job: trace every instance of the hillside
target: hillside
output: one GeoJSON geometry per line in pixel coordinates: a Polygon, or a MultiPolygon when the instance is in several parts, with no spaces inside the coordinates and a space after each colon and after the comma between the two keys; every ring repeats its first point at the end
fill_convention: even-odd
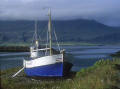
{"type": "MultiPolygon", "coordinates": [[[[78,20],[74,20],[56,21],[52,21],[53,23],[53,28],[57,29],[56,30],[57,36],[58,34],[58,39],[63,42],[74,42],[91,42],[104,43],[104,37],[106,40],[110,40],[107,42],[112,43],[120,43],[120,39],[119,41],[120,35],[120,28],[118,27],[110,27],[103,24],[97,22],[93,20],[86,20],[80,19],[78,20]],[[111,37],[113,38],[115,39],[111,39],[111,37]]],[[[34,29],[34,21],[0,21],[0,41],[1,43],[6,42],[30,42],[33,35],[34,29]]],[[[38,21],[38,29],[39,34],[41,33],[45,33],[44,29],[47,29],[47,21],[38,21]]]]}
{"type": "Polygon", "coordinates": [[[120,33],[114,33],[107,35],[99,36],[89,41],[91,42],[95,42],[98,43],[96,42],[103,43],[107,43],[111,44],[120,43],[120,33]]]}

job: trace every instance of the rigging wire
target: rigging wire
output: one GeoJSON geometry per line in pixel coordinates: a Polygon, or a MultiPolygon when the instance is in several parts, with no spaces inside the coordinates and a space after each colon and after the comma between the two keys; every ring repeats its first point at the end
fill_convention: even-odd
{"type": "Polygon", "coordinates": [[[58,46],[59,52],[61,50],[60,47],[59,42],[58,44],[57,34],[56,36],[55,26],[54,28],[54,32],[55,38],[58,46]]]}
{"type": "MultiPolygon", "coordinates": [[[[39,42],[44,41],[42,39],[42,35],[37,34],[36,29],[36,27],[33,35],[32,40],[31,46],[32,45],[34,44],[34,40],[36,39],[36,33],[38,38],[37,40],[41,41],[39,42]]],[[[40,33],[42,34],[47,30],[40,30],[40,33]]],[[[46,24],[44,28],[46,29],[47,28],[46,24]]],[[[36,24],[38,25],[40,24],[36,24]]],[[[38,26],[38,27],[39,27],[40,26],[38,26]]],[[[44,37],[43,36],[43,38],[44,38],[44,37]]]]}

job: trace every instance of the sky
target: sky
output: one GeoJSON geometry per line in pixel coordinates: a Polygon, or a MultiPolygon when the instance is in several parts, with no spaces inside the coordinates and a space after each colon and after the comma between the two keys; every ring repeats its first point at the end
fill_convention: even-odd
{"type": "Polygon", "coordinates": [[[48,19],[47,12],[48,14],[48,8],[51,8],[52,14],[52,18],[55,20],[61,20],[78,19],[86,19],[95,20],[104,24],[111,26],[120,26],[120,0],[0,0],[0,20],[33,20],[37,19],[40,20],[44,20],[48,19]]]}

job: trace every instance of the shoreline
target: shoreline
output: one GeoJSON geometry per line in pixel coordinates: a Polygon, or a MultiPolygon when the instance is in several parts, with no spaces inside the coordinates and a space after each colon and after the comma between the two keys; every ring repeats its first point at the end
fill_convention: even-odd
{"type": "MultiPolygon", "coordinates": [[[[29,52],[30,51],[29,48],[30,47],[30,43],[16,43],[18,44],[14,43],[3,43],[5,44],[0,44],[0,52],[29,52]]],[[[60,42],[59,45],[62,46],[76,46],[74,45],[78,46],[76,45],[83,46],[94,46],[98,45],[99,46],[103,46],[100,44],[96,44],[88,43],[74,42],[60,42]]],[[[57,43],[53,43],[53,46],[57,45],[57,43]]],[[[46,45],[43,44],[40,46],[44,47],[46,45]]]]}
{"type": "MultiPolygon", "coordinates": [[[[0,44],[0,52],[29,52],[30,50],[29,46],[30,48],[30,43],[3,43],[5,44],[0,44]]],[[[59,42],[59,45],[62,46],[107,46],[108,45],[113,46],[111,45],[116,46],[120,46],[116,44],[117,45],[111,44],[100,44],[92,43],[78,42],[59,42]]],[[[53,46],[56,46],[58,44],[54,43],[53,42],[53,46]]],[[[46,45],[42,44],[41,46],[43,47],[46,45]]]]}

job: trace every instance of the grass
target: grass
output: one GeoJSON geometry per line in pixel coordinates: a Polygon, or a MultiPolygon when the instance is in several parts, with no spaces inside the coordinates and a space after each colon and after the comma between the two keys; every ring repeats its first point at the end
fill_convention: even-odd
{"type": "Polygon", "coordinates": [[[76,76],[78,80],[80,85],[81,85],[81,89],[83,88],[84,89],[112,89],[113,87],[117,87],[117,83],[118,83],[117,79],[119,79],[120,81],[119,75],[116,74],[120,73],[120,69],[119,71],[116,67],[116,63],[118,65],[120,65],[120,59],[109,60],[109,59],[107,60],[101,60],[95,63],[94,66],[90,67],[86,69],[83,69],[79,72],[78,72],[76,76]]]}
{"type": "Polygon", "coordinates": [[[36,80],[29,78],[25,77],[25,76],[24,72],[20,73],[22,74],[14,78],[10,78],[12,77],[10,76],[21,68],[16,68],[10,69],[3,71],[1,71],[1,85],[2,89],[115,89],[119,87],[120,83],[119,84],[120,78],[120,58],[116,58],[118,59],[108,60],[101,60],[97,62],[91,67],[84,69],[80,70],[82,71],[77,72],[74,78],[70,78],[64,79],[63,78],[59,79],[51,79],[47,80],[39,79],[41,80],[36,80]]]}

